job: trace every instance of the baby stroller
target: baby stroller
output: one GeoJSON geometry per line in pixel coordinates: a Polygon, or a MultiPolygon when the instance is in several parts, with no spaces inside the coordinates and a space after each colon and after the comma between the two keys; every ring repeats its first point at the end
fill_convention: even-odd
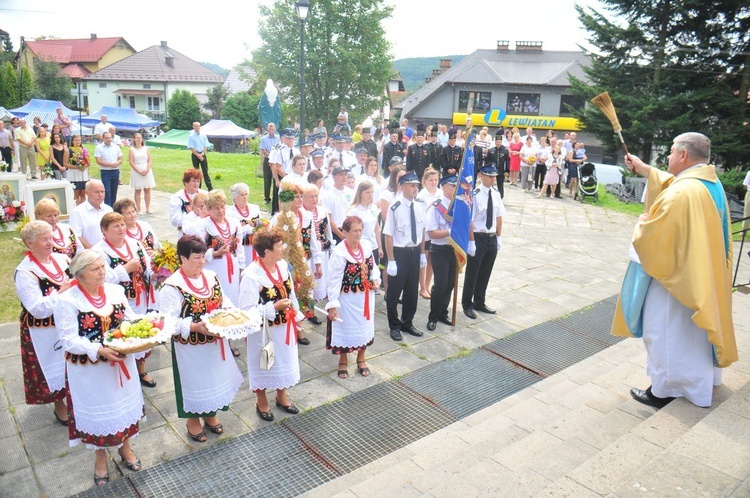
{"type": "Polygon", "coordinates": [[[579,186],[578,192],[575,194],[575,198],[580,200],[583,204],[586,196],[592,196],[595,202],[598,201],[598,181],[596,175],[595,165],[591,162],[582,164],[578,166],[579,186]]]}

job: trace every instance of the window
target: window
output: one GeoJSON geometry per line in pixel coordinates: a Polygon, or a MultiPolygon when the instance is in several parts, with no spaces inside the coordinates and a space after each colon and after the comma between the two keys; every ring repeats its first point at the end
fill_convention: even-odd
{"type": "Polygon", "coordinates": [[[148,110],[155,111],[159,111],[159,97],[149,97],[147,98],[148,104],[148,110]]]}
{"type": "Polygon", "coordinates": [[[506,109],[508,114],[533,115],[539,115],[540,94],[512,93],[508,93],[507,107],[506,109]]]}
{"type": "Polygon", "coordinates": [[[561,95],[561,101],[559,115],[562,116],[570,116],[573,114],[570,110],[579,111],[583,110],[585,103],[584,99],[580,97],[569,95],[561,95]]]}
{"type": "Polygon", "coordinates": [[[122,105],[121,96],[119,95],[118,94],[116,99],[117,101],[117,107],[122,107],[122,105]]]}
{"type": "Polygon", "coordinates": [[[490,110],[491,106],[491,92],[467,91],[459,91],[458,112],[467,112],[469,103],[471,103],[472,110],[476,112],[480,111],[484,112],[490,110]]]}
{"type": "Polygon", "coordinates": [[[107,86],[107,84],[105,83],[99,83],[99,88],[106,88],[107,86]]]}
{"type": "Polygon", "coordinates": [[[143,84],[143,89],[151,89],[151,84],[143,84]]]}
{"type": "Polygon", "coordinates": [[[132,109],[136,109],[135,96],[130,96],[129,99],[129,107],[132,109]]]}

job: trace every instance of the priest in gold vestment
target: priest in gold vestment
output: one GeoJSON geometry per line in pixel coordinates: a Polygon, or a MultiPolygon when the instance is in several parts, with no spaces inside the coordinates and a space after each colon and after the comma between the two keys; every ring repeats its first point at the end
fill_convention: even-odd
{"type": "Polygon", "coordinates": [[[684,133],[674,138],[667,173],[651,167],[633,155],[626,155],[626,162],[631,169],[647,178],[645,210],[635,228],[630,255],[631,262],[625,277],[616,310],[612,330],[613,335],[643,337],[647,355],[647,369],[652,385],[645,390],[633,388],[630,394],[639,402],[660,408],[677,397],[684,397],[697,406],[711,406],[713,387],[721,384],[721,368],[728,366],[738,358],[732,319],[732,251],[730,217],[725,194],[713,166],[707,164],[710,156],[710,139],[699,133],[684,133]]]}

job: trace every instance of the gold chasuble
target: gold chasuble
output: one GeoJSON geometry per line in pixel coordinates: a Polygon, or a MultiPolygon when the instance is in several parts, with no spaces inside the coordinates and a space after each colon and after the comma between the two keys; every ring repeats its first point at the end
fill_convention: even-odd
{"type": "MultiPolygon", "coordinates": [[[[713,167],[704,165],[685,170],[677,177],[655,168],[651,168],[646,187],[646,209],[648,221],[638,223],[634,231],[633,244],[645,273],[656,280],[683,305],[693,311],[692,319],[696,326],[705,331],[714,351],[714,364],[719,367],[726,367],[738,359],[732,316],[732,253],[731,230],[728,213],[724,220],[716,206],[720,201],[726,207],[726,199],[713,167]]],[[[616,308],[612,330],[614,336],[632,336],[626,323],[621,292],[616,308]]]]}

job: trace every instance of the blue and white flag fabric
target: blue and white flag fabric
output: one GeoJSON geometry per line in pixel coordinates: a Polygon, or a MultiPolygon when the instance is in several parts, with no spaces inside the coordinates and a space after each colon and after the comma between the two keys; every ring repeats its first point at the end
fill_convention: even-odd
{"type": "Polygon", "coordinates": [[[475,161],[473,147],[474,133],[470,132],[466,142],[462,164],[458,174],[458,183],[451,203],[445,217],[452,223],[450,232],[449,241],[455,251],[459,272],[466,263],[469,243],[469,234],[471,229],[472,211],[472,206],[474,186],[475,161]]]}

